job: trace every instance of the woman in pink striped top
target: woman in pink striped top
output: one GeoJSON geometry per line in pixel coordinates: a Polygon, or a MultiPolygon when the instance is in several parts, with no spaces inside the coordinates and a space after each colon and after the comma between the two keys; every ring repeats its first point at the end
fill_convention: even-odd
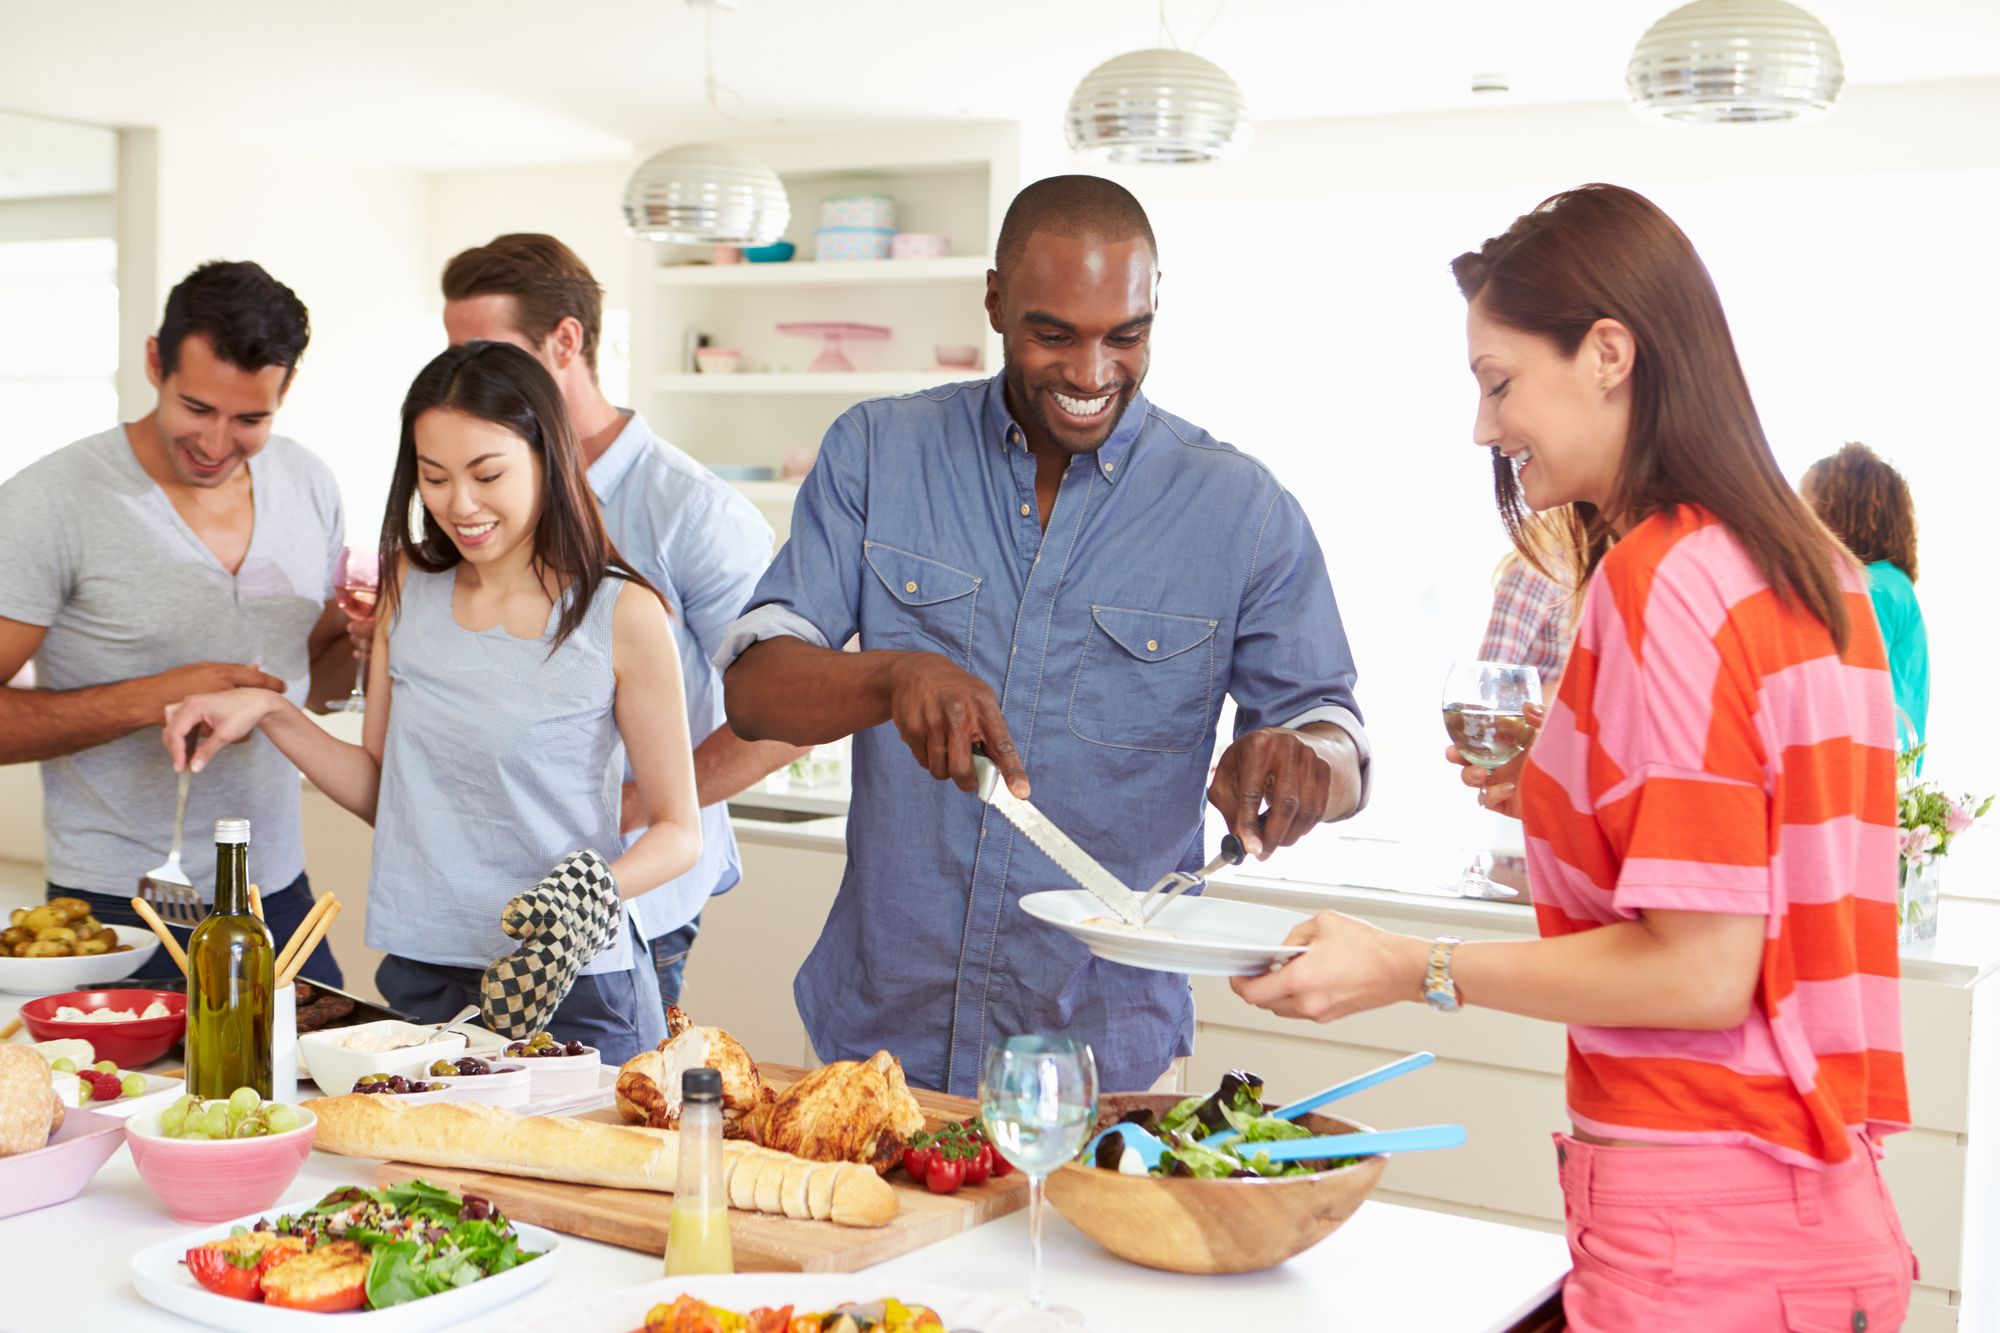
{"type": "Polygon", "coordinates": [[[1540,941],[1415,940],[1324,912],[1294,934],[1310,951],[1272,975],[1233,983],[1252,1004],[1322,1021],[1401,1000],[1484,1005],[1567,1025],[1569,1132],[1554,1135],[1573,1259],[1565,1312],[1575,1330],[1889,1330],[1902,1326],[1915,1264],[1877,1166],[1882,1136],[1907,1126],[1895,941],[1894,726],[1885,658],[1859,570],[1785,483],[1760,428],[1713,284],[1684,234],[1648,200],[1602,184],[1559,194],[1453,266],[1467,301],[1472,368],[1482,390],[1475,439],[1493,452],[1500,512],[1518,542],[1527,513],[1565,507],[1584,592],[1569,667],[1528,760],[1494,773],[1465,769],[1486,803],[1524,818],[1540,941]]]}

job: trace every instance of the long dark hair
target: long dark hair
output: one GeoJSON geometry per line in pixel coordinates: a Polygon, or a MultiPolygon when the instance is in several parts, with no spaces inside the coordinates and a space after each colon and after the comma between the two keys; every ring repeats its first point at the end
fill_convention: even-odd
{"type": "Polygon", "coordinates": [[[1834,454],[1814,462],[1803,476],[1801,491],[1808,504],[1857,559],[1865,563],[1888,561],[1914,583],[1917,578],[1917,523],[1912,494],[1902,474],[1863,444],[1850,441],[1834,454]]]}
{"type": "Polygon", "coordinates": [[[531,566],[539,576],[555,575],[561,584],[562,607],[551,653],[581,625],[605,576],[616,576],[660,594],[617,552],[604,527],[559,390],[543,365],[520,347],[494,341],[472,341],[438,354],[415,378],[403,403],[400,442],[381,532],[380,559],[385,613],[393,615],[399,604],[401,563],[434,573],[453,569],[463,557],[448,535],[432,521],[413,531],[418,480],[415,429],[419,417],[432,410],[454,411],[503,427],[523,439],[541,458],[544,476],[542,503],[534,534],[531,566]]]}
{"type": "MultiPolygon", "coordinates": [[[[1713,282],[1689,240],[1665,213],[1640,194],[1614,185],[1590,184],[1552,196],[1481,247],[1454,260],[1451,267],[1464,296],[1502,324],[1548,338],[1564,356],[1573,356],[1593,324],[1608,317],[1626,325],[1635,339],[1632,422],[1626,448],[1606,510],[1581,502],[1554,520],[1568,530],[1578,587],[1590,576],[1620,531],[1681,505],[1700,506],[1725,525],[1782,600],[1803,607],[1826,627],[1838,648],[1845,648],[1849,621],[1837,567],[1843,557],[1831,535],[1786,482],[1760,425],[1713,282]]],[[[1523,528],[1528,514],[1511,467],[1495,450],[1495,496],[1504,522],[1525,560],[1542,565],[1523,528]]]]}

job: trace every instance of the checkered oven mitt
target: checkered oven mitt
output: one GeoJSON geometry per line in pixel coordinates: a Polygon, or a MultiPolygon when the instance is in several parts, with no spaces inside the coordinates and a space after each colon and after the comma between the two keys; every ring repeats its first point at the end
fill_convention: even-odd
{"type": "Polygon", "coordinates": [[[525,1040],[541,1029],[571,989],[583,966],[612,943],[621,916],[615,881],[607,863],[591,848],[565,856],[534,888],[510,901],[502,912],[501,927],[509,936],[523,941],[521,949],[491,964],[481,977],[481,1014],[487,1028],[510,1040],[525,1040]]]}

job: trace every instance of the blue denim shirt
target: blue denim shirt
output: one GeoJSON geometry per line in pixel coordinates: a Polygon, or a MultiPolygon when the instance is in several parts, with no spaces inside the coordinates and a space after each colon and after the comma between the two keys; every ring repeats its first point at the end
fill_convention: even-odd
{"type": "MultiPolygon", "coordinates": [[[[716,660],[724,667],[756,640],[787,635],[837,649],[858,633],[862,648],[941,653],[993,686],[1032,783],[1032,801],[1125,884],[1145,888],[1166,871],[1199,866],[1208,769],[1224,695],[1237,700],[1237,730],[1332,720],[1367,750],[1352,693],[1355,672],[1321,552],[1299,505],[1263,465],[1136,395],[1105,446],[1069,462],[1045,533],[1037,518],[1034,465],[996,378],[859,404],[832,425],[794,511],[793,531],[716,660]]],[[[1091,1042],[1105,1089],[1146,1088],[1192,1046],[1193,1010],[1187,978],[1106,963],[1017,907],[1024,894],[1074,886],[999,814],[917,764],[890,723],[855,736],[846,872],[822,934],[795,981],[796,1002],[821,1059],[861,1059],[887,1046],[917,1086],[973,1094],[988,1044],[1012,1033],[1067,1033],[1091,1042]]]]}
{"type": "MultiPolygon", "coordinates": [[[[588,469],[588,481],[597,498],[608,533],[617,549],[668,601],[680,663],[691,741],[697,747],[724,722],[721,679],[711,659],[729,626],[742,611],[769,559],[773,536],[769,525],[742,494],[678,449],[654,435],[639,412],[633,411],[612,445],[588,469]]],[[[702,853],[694,868],[637,898],[631,910],[642,934],[648,941],[678,929],[696,917],[709,896],[730,890],[741,878],[740,855],[724,803],[701,810],[702,853]]],[[[625,841],[629,846],[644,830],[635,830],[625,841]]]]}

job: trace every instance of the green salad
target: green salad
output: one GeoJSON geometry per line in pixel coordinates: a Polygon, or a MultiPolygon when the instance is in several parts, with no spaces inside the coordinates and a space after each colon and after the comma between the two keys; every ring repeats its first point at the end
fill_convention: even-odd
{"type": "MultiPolygon", "coordinates": [[[[1358,1159],[1352,1157],[1275,1163],[1256,1144],[1312,1137],[1316,1132],[1298,1123],[1268,1115],[1264,1102],[1262,1078],[1243,1070],[1225,1074],[1214,1094],[1186,1098],[1160,1118],[1149,1111],[1128,1112],[1120,1121],[1134,1123],[1160,1137],[1168,1149],[1150,1175],[1208,1179],[1303,1176],[1344,1166],[1358,1159]],[[1230,1129],[1242,1136],[1217,1145],[1205,1141],[1230,1129]]],[[[1102,1139],[1095,1153],[1096,1166],[1126,1171],[1125,1158],[1129,1150],[1121,1137],[1114,1135],[1102,1139]]]]}

